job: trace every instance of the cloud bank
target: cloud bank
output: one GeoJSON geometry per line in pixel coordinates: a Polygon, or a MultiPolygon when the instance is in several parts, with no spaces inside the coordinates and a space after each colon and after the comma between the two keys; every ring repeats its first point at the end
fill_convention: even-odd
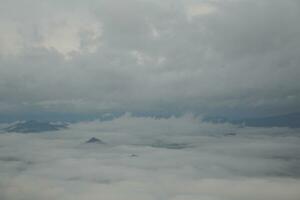
{"type": "Polygon", "coordinates": [[[12,133],[0,134],[0,199],[7,200],[34,200],[105,199],[109,200],[128,199],[142,199],[157,200],[161,199],[180,200],[238,200],[242,199],[273,200],[299,200],[300,173],[299,168],[300,161],[299,154],[299,129],[279,128],[243,128],[229,124],[215,124],[204,122],[191,115],[161,119],[146,117],[134,117],[127,114],[111,121],[102,122],[98,121],[84,122],[71,125],[69,129],[62,130],[58,132],[23,134],[12,133]],[[97,137],[107,144],[88,144],[84,143],[91,137],[97,137]]]}

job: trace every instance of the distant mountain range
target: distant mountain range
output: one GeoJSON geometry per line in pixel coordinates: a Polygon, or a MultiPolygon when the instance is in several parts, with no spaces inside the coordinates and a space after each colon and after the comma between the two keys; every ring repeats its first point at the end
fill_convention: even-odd
{"type": "Polygon", "coordinates": [[[283,127],[300,128],[300,113],[293,113],[291,114],[281,115],[277,116],[273,116],[261,118],[253,118],[241,120],[240,120],[236,122],[241,122],[248,126],[265,127],[277,126],[278,127],[283,127]]]}
{"type": "Polygon", "coordinates": [[[274,116],[255,118],[235,119],[229,119],[222,117],[207,117],[203,119],[206,121],[210,121],[219,123],[223,123],[225,122],[242,125],[246,126],[259,127],[283,127],[300,128],[300,113],[290,113],[290,114],[274,116]]]}
{"type": "Polygon", "coordinates": [[[2,131],[7,132],[26,133],[35,133],[39,132],[56,131],[67,128],[67,124],[65,123],[44,122],[40,121],[32,120],[28,120],[30,121],[22,121],[13,123],[7,127],[3,128],[2,131]]]}
{"type": "MultiPolygon", "coordinates": [[[[229,119],[225,117],[206,117],[202,119],[205,121],[219,123],[230,123],[243,126],[260,127],[283,127],[300,128],[300,113],[290,113],[290,114],[275,116],[255,118],[235,119],[229,119]]],[[[47,121],[31,120],[27,120],[25,121],[18,121],[10,124],[1,128],[1,132],[5,132],[28,133],[34,133],[41,132],[56,131],[67,128],[69,124],[64,122],[57,123],[47,121]]],[[[97,141],[91,139],[90,143],[97,142],[97,141]]]]}

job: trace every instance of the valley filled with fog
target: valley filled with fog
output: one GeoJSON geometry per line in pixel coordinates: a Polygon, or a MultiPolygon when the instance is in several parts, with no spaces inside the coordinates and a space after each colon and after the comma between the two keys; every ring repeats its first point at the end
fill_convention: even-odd
{"type": "Polygon", "coordinates": [[[300,138],[299,129],[283,128],[266,128],[244,127],[227,123],[219,124],[207,122],[203,122],[200,118],[190,115],[166,118],[136,117],[126,114],[109,121],[91,121],[74,123],[65,128],[55,131],[28,133],[2,132],[0,136],[0,199],[29,200],[79,200],[83,199],[128,200],[136,199],[151,200],[254,200],[298,200],[300,195],[300,138]]]}

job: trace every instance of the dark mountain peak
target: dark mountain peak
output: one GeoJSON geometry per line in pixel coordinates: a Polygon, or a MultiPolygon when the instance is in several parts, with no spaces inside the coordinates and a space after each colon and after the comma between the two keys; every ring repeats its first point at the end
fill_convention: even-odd
{"type": "Polygon", "coordinates": [[[93,137],[91,138],[87,141],[85,142],[88,143],[92,143],[103,144],[105,143],[101,140],[97,138],[93,137]]]}

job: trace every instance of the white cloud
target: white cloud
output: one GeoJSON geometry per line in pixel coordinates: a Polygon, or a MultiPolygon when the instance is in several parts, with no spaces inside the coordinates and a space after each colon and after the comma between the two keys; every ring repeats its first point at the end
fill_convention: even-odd
{"type": "Polygon", "coordinates": [[[206,15],[212,14],[217,11],[217,9],[214,5],[206,3],[202,3],[198,4],[192,4],[187,6],[186,11],[188,19],[189,20],[193,20],[194,17],[206,15]]]}
{"type": "Polygon", "coordinates": [[[18,28],[16,24],[7,22],[8,21],[2,20],[0,22],[1,26],[0,37],[0,55],[5,56],[16,56],[25,48],[24,46],[24,42],[22,36],[18,31],[18,28]]]}
{"type": "Polygon", "coordinates": [[[296,200],[299,196],[299,151],[299,130],[284,128],[241,128],[228,124],[216,124],[206,123],[190,115],[176,118],[162,119],[143,117],[133,117],[128,114],[111,121],[99,122],[101,121],[85,122],[71,125],[70,129],[55,132],[31,134],[19,134],[9,133],[0,135],[0,198],[6,200],[46,200],[97,199],[101,198],[114,200],[123,199],[163,199],[177,200],[181,199],[226,200],[254,199],[263,200],[296,200]],[[96,137],[104,141],[106,145],[87,145],[83,143],[91,137],[96,137]],[[167,146],[176,143],[188,143],[187,148],[175,149],[167,146]],[[224,136],[229,132],[236,132],[236,136],[224,136]],[[162,142],[160,146],[155,145],[158,141],[162,142]],[[133,153],[138,157],[130,157],[133,153]],[[285,136],[278,134],[284,132],[285,136]]]}
{"type": "Polygon", "coordinates": [[[41,41],[37,44],[40,46],[50,50],[53,49],[64,55],[64,57],[68,59],[72,58],[72,54],[80,53],[95,53],[100,44],[101,31],[101,24],[93,19],[89,16],[87,17],[80,15],[80,18],[77,13],[69,15],[65,15],[58,17],[48,22],[42,26],[41,31],[41,41]]]}

